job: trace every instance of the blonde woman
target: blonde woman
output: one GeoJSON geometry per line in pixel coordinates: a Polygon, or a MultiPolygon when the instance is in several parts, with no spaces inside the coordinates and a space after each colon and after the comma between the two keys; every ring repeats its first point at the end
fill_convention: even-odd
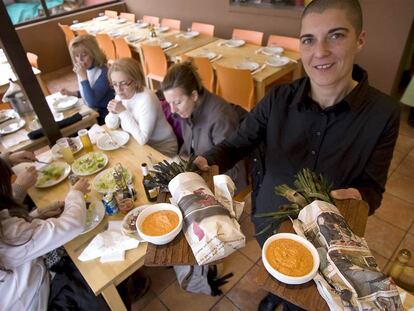
{"type": "Polygon", "coordinates": [[[60,91],[64,95],[68,95],[82,97],[88,106],[96,110],[99,114],[98,123],[102,124],[108,112],[106,107],[109,101],[114,98],[114,93],[108,81],[107,74],[108,70],[106,57],[102,50],[100,49],[96,40],[92,35],[81,35],[74,38],[69,45],[69,50],[73,64],[73,70],[77,75],[79,87],[79,91],[70,91],[64,88],[60,91]]]}
{"type": "Polygon", "coordinates": [[[110,101],[107,107],[109,113],[105,119],[106,125],[110,128],[115,128],[120,125],[122,129],[130,133],[140,145],[148,144],[167,156],[174,156],[177,152],[177,141],[172,129],[165,117],[159,101],[157,97],[152,91],[145,87],[145,79],[139,63],[135,60],[131,58],[122,58],[115,61],[110,68],[108,74],[108,78],[114,89],[116,94],[115,99],[110,101]]]}

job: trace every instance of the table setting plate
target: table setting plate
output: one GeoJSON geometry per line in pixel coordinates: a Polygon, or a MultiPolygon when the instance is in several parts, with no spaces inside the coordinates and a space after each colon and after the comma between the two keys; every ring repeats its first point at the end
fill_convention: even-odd
{"type": "Polygon", "coordinates": [[[55,111],[62,112],[70,109],[74,107],[78,103],[79,99],[78,97],[74,96],[61,96],[63,97],[59,97],[55,98],[52,104],[52,106],[55,111]]]}
{"type": "Polygon", "coordinates": [[[160,27],[155,27],[155,31],[159,33],[165,32],[169,30],[169,27],[167,26],[158,26],[160,27]]]}
{"type": "Polygon", "coordinates": [[[92,175],[104,169],[108,162],[108,157],[104,153],[98,152],[91,152],[75,160],[72,164],[72,169],[73,173],[79,176],[87,176],[92,175]]]}
{"type": "Polygon", "coordinates": [[[25,126],[26,123],[25,120],[18,118],[13,118],[13,119],[6,121],[0,124],[0,135],[5,135],[10,134],[16,132],[25,126]]]}
{"type": "Polygon", "coordinates": [[[136,23],[135,26],[140,29],[145,28],[149,26],[149,24],[144,22],[145,23],[136,23]]]}
{"type": "Polygon", "coordinates": [[[172,46],[173,44],[172,42],[168,41],[161,41],[160,43],[159,41],[159,45],[162,49],[166,49],[172,46]]]}
{"type": "Polygon", "coordinates": [[[15,119],[13,118],[18,117],[18,115],[15,110],[11,109],[3,109],[5,110],[0,110],[0,123],[2,123],[11,119],[15,119]]]}
{"type": "Polygon", "coordinates": [[[142,205],[135,208],[128,212],[128,213],[124,218],[122,222],[122,225],[121,230],[123,234],[134,238],[138,240],[139,241],[145,241],[140,236],[136,228],[136,221],[138,217],[138,216],[142,211],[151,206],[151,205],[147,204],[146,205],[142,205]]]}
{"type": "MultiPolygon", "coordinates": [[[[113,176],[114,167],[113,167],[106,169],[98,174],[93,180],[92,185],[94,190],[100,193],[104,194],[109,192],[114,193],[112,192],[116,192],[116,184],[114,179],[113,176]]],[[[122,167],[124,168],[124,173],[123,175],[127,183],[132,181],[133,177],[133,176],[130,170],[129,171],[126,167],[122,167]]]]}
{"type": "Polygon", "coordinates": [[[131,34],[125,37],[125,39],[129,42],[134,42],[139,41],[145,38],[146,37],[142,34],[131,34]]]}
{"type": "Polygon", "coordinates": [[[104,30],[101,28],[92,28],[88,31],[92,34],[96,34],[101,32],[104,30]]]}
{"type": "Polygon", "coordinates": [[[38,175],[37,181],[35,185],[36,188],[46,188],[51,187],[63,181],[69,174],[71,170],[70,165],[65,162],[57,161],[59,162],[53,162],[39,170],[38,175]]]}
{"type": "Polygon", "coordinates": [[[210,60],[215,59],[213,58],[217,57],[217,53],[207,50],[203,51],[201,51],[195,56],[198,57],[204,57],[209,59],[210,60]]]}
{"type": "Polygon", "coordinates": [[[127,22],[128,21],[124,18],[120,18],[116,20],[115,23],[118,24],[122,24],[127,22]]]}
{"type": "Polygon", "coordinates": [[[244,61],[236,66],[237,69],[241,69],[253,71],[259,68],[260,65],[258,63],[251,61],[244,61]]]}
{"type": "Polygon", "coordinates": [[[280,56],[282,57],[271,57],[267,59],[266,64],[272,67],[281,67],[287,65],[290,61],[290,59],[286,57],[280,56]]]}
{"type": "Polygon", "coordinates": [[[246,42],[244,40],[238,39],[231,39],[224,42],[224,44],[225,46],[233,48],[239,47],[243,46],[246,42]]]}
{"type": "Polygon", "coordinates": [[[105,216],[105,208],[102,203],[102,202],[97,200],[92,202],[87,205],[87,215],[85,223],[85,227],[84,231],[80,234],[84,234],[92,230],[98,226],[104,218],[105,216]]]}
{"type": "Polygon", "coordinates": [[[94,20],[99,21],[105,21],[109,19],[109,17],[105,15],[103,16],[101,16],[94,18],[94,20]]]}
{"type": "Polygon", "coordinates": [[[78,30],[83,29],[85,28],[85,24],[83,23],[75,23],[77,24],[72,24],[70,27],[70,29],[75,31],[78,30]]]}
{"type": "Polygon", "coordinates": [[[125,145],[129,141],[129,137],[130,137],[129,133],[124,131],[107,131],[106,134],[101,135],[97,140],[96,146],[97,144],[97,146],[100,150],[109,151],[118,149],[125,145]]]}
{"type": "Polygon", "coordinates": [[[182,33],[182,35],[181,36],[187,39],[191,39],[196,37],[199,36],[199,32],[195,31],[191,31],[187,32],[182,33]]]}
{"type": "Polygon", "coordinates": [[[279,55],[283,53],[284,51],[285,50],[281,47],[263,47],[258,50],[262,54],[270,56],[275,55],[279,55]]]}
{"type": "Polygon", "coordinates": [[[111,30],[113,31],[109,31],[107,34],[111,37],[119,37],[123,35],[125,33],[121,30],[111,30]]]}

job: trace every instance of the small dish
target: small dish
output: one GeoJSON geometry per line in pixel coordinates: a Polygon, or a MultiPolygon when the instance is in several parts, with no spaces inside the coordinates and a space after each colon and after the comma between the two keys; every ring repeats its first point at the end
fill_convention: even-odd
{"type": "Polygon", "coordinates": [[[140,29],[145,28],[149,26],[149,24],[144,22],[145,23],[136,23],[135,26],[140,29]]]}
{"type": "Polygon", "coordinates": [[[123,31],[119,30],[111,30],[113,31],[109,31],[107,34],[111,37],[119,37],[123,35],[123,31]]]}
{"type": "Polygon", "coordinates": [[[101,28],[93,28],[88,31],[92,34],[96,34],[101,32],[104,30],[101,28]]]}
{"type": "Polygon", "coordinates": [[[127,22],[127,20],[123,18],[119,18],[114,22],[117,24],[122,24],[127,22]]]}
{"type": "Polygon", "coordinates": [[[260,65],[258,63],[251,61],[245,61],[236,66],[237,69],[241,69],[253,71],[259,68],[260,65]]]}
{"type": "Polygon", "coordinates": [[[172,42],[168,41],[161,41],[160,40],[159,45],[162,49],[165,49],[170,47],[174,44],[172,42]]]}
{"type": "Polygon", "coordinates": [[[13,118],[0,124],[0,135],[5,135],[10,134],[16,132],[25,126],[26,123],[25,120],[18,118],[13,118]]]}
{"type": "Polygon", "coordinates": [[[70,27],[70,29],[75,31],[80,29],[84,29],[85,28],[85,24],[83,23],[75,23],[77,24],[72,24],[70,27]]]}
{"type": "Polygon", "coordinates": [[[79,99],[78,97],[72,96],[61,96],[63,97],[59,97],[55,98],[52,104],[53,109],[58,112],[62,112],[70,109],[74,107],[78,103],[79,99]]]}
{"type": "Polygon", "coordinates": [[[195,31],[188,31],[190,32],[185,32],[182,34],[182,38],[183,37],[187,39],[195,38],[195,37],[199,36],[199,32],[195,31]]]}
{"type": "Polygon", "coordinates": [[[159,33],[165,32],[169,30],[169,27],[167,26],[158,26],[160,27],[155,27],[155,31],[159,33]]]}
{"type": "Polygon", "coordinates": [[[99,21],[105,21],[109,19],[109,17],[105,15],[104,15],[102,16],[101,16],[94,18],[94,20],[99,21]]]}
{"type": "Polygon", "coordinates": [[[136,221],[138,217],[139,214],[145,209],[153,205],[142,205],[140,206],[135,208],[129,212],[128,213],[124,218],[122,222],[122,226],[121,230],[123,234],[134,238],[140,241],[144,241],[144,240],[138,233],[136,226],[136,221]]]}
{"type": "Polygon", "coordinates": [[[102,203],[102,202],[97,200],[90,203],[87,207],[87,215],[85,223],[85,228],[83,232],[80,234],[84,234],[92,230],[98,226],[104,218],[105,216],[105,208],[102,203]]]}
{"type": "Polygon", "coordinates": [[[281,47],[264,47],[259,50],[262,54],[270,56],[273,55],[279,55],[283,53],[284,51],[285,50],[281,47]]]}
{"type": "Polygon", "coordinates": [[[240,47],[244,45],[245,43],[245,41],[240,39],[229,39],[231,40],[227,40],[224,44],[225,46],[233,48],[240,47]]]}
{"type": "Polygon", "coordinates": [[[52,163],[44,167],[38,171],[38,176],[37,181],[35,185],[36,188],[46,188],[51,187],[59,183],[65,179],[69,174],[71,170],[70,165],[65,162],[52,162],[52,163]]]}
{"type": "Polygon", "coordinates": [[[139,41],[144,38],[144,35],[140,34],[131,34],[127,36],[126,35],[126,40],[130,42],[134,42],[139,41]]]}
{"type": "Polygon", "coordinates": [[[207,51],[202,51],[196,55],[198,56],[196,57],[204,57],[209,59],[210,60],[215,59],[213,58],[217,57],[217,53],[211,51],[205,50],[207,51]]]}
{"type": "Polygon", "coordinates": [[[5,110],[0,110],[0,123],[7,121],[16,117],[18,117],[18,114],[12,109],[3,109],[5,110]]]}
{"type": "Polygon", "coordinates": [[[286,57],[280,56],[282,57],[276,56],[275,56],[267,59],[266,64],[272,67],[281,67],[287,65],[290,61],[290,59],[286,57]]]}
{"type": "Polygon", "coordinates": [[[98,148],[105,151],[109,151],[118,149],[128,143],[130,137],[128,132],[117,130],[119,131],[109,131],[108,130],[107,135],[101,135],[98,139],[96,144],[98,148]]]}

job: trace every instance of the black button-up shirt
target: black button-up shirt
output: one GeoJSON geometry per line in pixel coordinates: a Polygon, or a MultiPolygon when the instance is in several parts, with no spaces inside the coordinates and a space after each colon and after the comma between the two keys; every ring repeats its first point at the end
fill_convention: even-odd
{"type": "Polygon", "coordinates": [[[293,176],[303,168],[309,168],[328,177],[337,189],[352,187],[357,188],[370,206],[370,214],[379,207],[387,178],[387,173],[398,134],[399,124],[399,107],[397,102],[369,85],[366,72],[358,66],[354,66],[353,79],[360,83],[342,100],[333,106],[323,109],[309,97],[310,83],[307,77],[286,85],[274,87],[247,116],[236,133],[204,155],[210,164],[216,163],[225,171],[241,158],[248,155],[260,144],[264,144],[264,158],[262,178],[256,188],[257,194],[255,205],[258,212],[274,211],[282,204],[286,203],[285,199],[275,194],[274,187],[285,183],[293,187],[293,176]]]}

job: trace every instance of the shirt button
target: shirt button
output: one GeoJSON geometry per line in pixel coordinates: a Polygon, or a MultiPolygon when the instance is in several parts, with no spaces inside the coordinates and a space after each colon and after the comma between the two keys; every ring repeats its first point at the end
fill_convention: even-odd
{"type": "Polygon", "coordinates": [[[317,136],[320,136],[321,134],[320,130],[319,132],[318,130],[316,133],[317,136]]]}
{"type": "Polygon", "coordinates": [[[315,149],[314,151],[313,149],[311,152],[312,155],[315,155],[316,153],[315,149]]]}
{"type": "Polygon", "coordinates": [[[255,158],[254,157],[253,162],[257,162],[257,158],[255,158]]]}

